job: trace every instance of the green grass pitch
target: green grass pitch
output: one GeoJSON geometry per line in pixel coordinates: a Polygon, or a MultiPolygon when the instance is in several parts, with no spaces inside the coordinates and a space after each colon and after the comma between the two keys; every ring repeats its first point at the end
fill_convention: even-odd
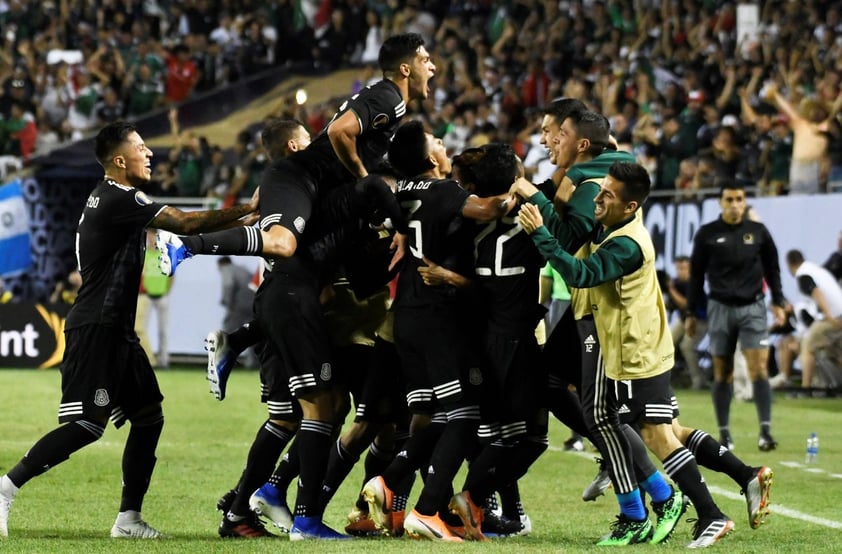
{"type": "MultiPolygon", "coordinates": [[[[153,526],[172,536],[166,541],[115,541],[107,536],[119,506],[120,458],[128,427],[118,430],[109,426],[103,438],[27,485],[17,497],[11,513],[8,539],[0,540],[0,553],[237,552],[297,551],[340,552],[425,552],[444,549],[455,552],[582,552],[595,550],[594,541],[607,531],[618,508],[611,492],[594,503],[581,502],[580,493],[596,472],[593,456],[565,452],[561,449],[568,431],[555,421],[551,427],[550,448],[521,482],[522,497],[535,529],[530,536],[481,544],[443,545],[400,539],[365,539],[335,543],[316,542],[290,543],[285,536],[253,541],[220,540],[215,531],[221,516],[215,509],[216,499],[236,482],[250,444],[266,413],[260,402],[257,372],[237,370],[230,380],[228,398],[220,403],[208,394],[203,371],[179,369],[159,372],[166,421],[158,452],[158,462],[142,513],[153,526]]],[[[728,477],[702,469],[717,503],[736,523],[735,531],[714,547],[721,552],[842,552],[842,399],[793,399],[777,393],[773,409],[773,432],[780,444],[778,450],[764,454],[756,449],[757,422],[753,404],[735,401],[732,410],[732,430],[738,455],[751,465],[771,465],[775,471],[771,515],[765,525],[754,531],[748,527],[745,504],[736,485],[728,477]],[[805,438],[814,430],[820,437],[819,463],[804,466],[805,438]]],[[[57,370],[0,370],[0,475],[9,469],[36,440],[55,426],[61,383],[57,370]]],[[[717,433],[709,394],[678,390],[683,424],[717,433]]],[[[325,520],[340,529],[363,478],[359,463],[328,508],[325,520]]],[[[680,551],[689,543],[692,524],[681,522],[669,544],[634,546],[635,551],[680,551]]],[[[457,476],[457,489],[465,475],[457,476]]],[[[686,517],[696,516],[691,507],[686,517]]]]}

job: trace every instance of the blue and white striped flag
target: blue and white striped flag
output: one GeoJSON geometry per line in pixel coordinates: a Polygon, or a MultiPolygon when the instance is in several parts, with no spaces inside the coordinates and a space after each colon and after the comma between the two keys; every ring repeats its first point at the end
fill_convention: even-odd
{"type": "Polygon", "coordinates": [[[7,184],[0,186],[0,276],[23,271],[29,268],[32,263],[30,243],[28,210],[23,197],[21,180],[16,180],[7,184]]]}

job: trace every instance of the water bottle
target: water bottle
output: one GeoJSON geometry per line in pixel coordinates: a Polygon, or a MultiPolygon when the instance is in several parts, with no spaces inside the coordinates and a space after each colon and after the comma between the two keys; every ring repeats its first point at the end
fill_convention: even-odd
{"type": "Polygon", "coordinates": [[[819,440],[817,435],[814,431],[807,440],[806,456],[805,463],[812,463],[817,461],[818,452],[819,448],[819,440]]]}

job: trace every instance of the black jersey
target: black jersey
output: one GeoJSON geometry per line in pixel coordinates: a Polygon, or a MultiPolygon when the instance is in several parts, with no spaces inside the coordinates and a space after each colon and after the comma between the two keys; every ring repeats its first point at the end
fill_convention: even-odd
{"type": "Polygon", "coordinates": [[[79,223],[76,238],[76,250],[77,262],[82,278],[82,284],[75,303],[71,309],[66,320],[65,328],[70,329],[88,324],[98,324],[122,329],[129,338],[134,335],[135,314],[146,245],[145,228],[165,206],[154,202],[144,193],[137,188],[126,186],[106,178],[97,185],[88,198],[79,223]]]}
{"type": "Polygon", "coordinates": [[[451,287],[433,287],[424,284],[417,268],[424,264],[424,258],[463,275],[468,275],[472,261],[471,226],[465,224],[461,211],[470,194],[453,179],[414,179],[398,181],[396,196],[408,222],[409,234],[409,248],[401,270],[395,300],[395,307],[418,307],[442,302],[454,296],[455,292],[451,287]]]}
{"type": "MultiPolygon", "coordinates": [[[[370,238],[379,236],[377,232],[372,231],[369,224],[377,219],[389,218],[397,230],[405,232],[403,215],[393,192],[380,175],[370,175],[352,184],[347,184],[318,197],[312,217],[299,241],[295,257],[275,260],[272,270],[288,274],[297,273],[315,279],[320,283],[327,284],[343,261],[360,253],[358,248],[368,248],[370,238]]],[[[380,280],[386,273],[386,267],[372,268],[373,275],[378,275],[380,280]]],[[[379,262],[389,261],[378,248],[379,262]]]]}
{"type": "MultiPolygon", "coordinates": [[[[406,107],[399,89],[392,81],[384,80],[365,88],[342,104],[331,122],[350,110],[356,115],[361,131],[356,140],[357,153],[366,168],[372,171],[383,158],[388,150],[389,143],[406,111],[406,107]]],[[[334,150],[327,135],[328,123],[308,147],[289,156],[290,160],[301,166],[314,177],[318,189],[331,188],[355,179],[339,159],[334,150]]]]}
{"type": "Polygon", "coordinates": [[[475,251],[475,273],[479,281],[483,312],[487,317],[489,330],[506,334],[520,335],[533,332],[543,312],[538,303],[540,271],[545,262],[529,236],[513,217],[506,217],[481,225],[474,239],[475,251]]]}

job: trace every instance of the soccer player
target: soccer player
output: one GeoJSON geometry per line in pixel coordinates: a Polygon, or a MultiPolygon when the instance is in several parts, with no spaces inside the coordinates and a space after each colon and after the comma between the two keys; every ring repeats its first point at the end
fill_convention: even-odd
{"type": "Polygon", "coordinates": [[[186,212],[153,201],[143,191],[150,181],[152,152],[131,124],[119,121],[101,128],[95,139],[95,155],[106,174],[89,195],[78,226],[76,242],[77,263],[82,276],[82,287],[65,323],[66,347],[62,364],[62,397],[59,409],[59,427],[42,437],[0,481],[0,536],[8,536],[7,523],[12,502],[21,487],[33,478],[68,459],[71,454],[101,438],[109,417],[118,428],[128,420],[131,424],[123,455],[123,485],[119,512],[111,531],[113,538],[155,538],[163,536],[142,518],[141,510],[156,461],[155,453],[164,420],[161,404],[163,397],[147,356],[141,347],[134,329],[137,299],[145,250],[146,226],[178,233],[194,233],[218,229],[254,212],[257,207],[256,197],[248,204],[221,210],[186,212]]]}
{"type": "Polygon", "coordinates": [[[429,82],[435,74],[435,67],[420,35],[409,33],[392,36],[383,42],[379,55],[379,63],[384,79],[368,87],[341,104],[338,112],[307,148],[273,164],[264,172],[261,183],[261,216],[260,229],[248,228],[190,237],[163,237],[170,243],[160,245],[170,254],[162,258],[162,272],[172,274],[179,263],[193,255],[261,255],[276,258],[289,258],[293,256],[316,208],[316,200],[330,190],[364,177],[381,161],[387,150],[390,140],[406,112],[406,103],[416,99],[425,99],[429,93],[429,82]]]}
{"type": "MultiPolygon", "coordinates": [[[[227,382],[237,357],[250,346],[254,346],[266,338],[255,321],[251,321],[230,334],[220,330],[211,331],[205,340],[205,348],[208,353],[207,379],[212,393],[216,399],[222,401],[225,397],[227,382]]],[[[270,161],[282,159],[295,152],[305,149],[311,142],[311,135],[298,119],[277,119],[269,122],[261,132],[261,142],[270,161]]],[[[266,259],[266,271],[270,270],[270,260],[266,259]]]]}
{"type": "MultiPolygon", "coordinates": [[[[581,398],[581,407],[591,438],[607,462],[607,469],[619,503],[621,521],[600,544],[627,544],[646,541],[661,542],[669,537],[684,510],[682,494],[669,486],[648,458],[645,447],[633,430],[610,417],[607,378],[600,362],[601,353],[588,290],[571,285],[571,307],[548,340],[543,352],[550,366],[551,411],[564,413],[559,405],[569,404],[579,407],[578,403],[563,402],[571,396],[566,387],[567,382],[576,385],[581,398]],[[641,486],[651,496],[658,519],[654,530],[647,518],[640,491],[641,486]],[[563,366],[558,360],[572,358],[580,363],[563,366]]],[[[549,133],[553,159],[566,172],[556,192],[556,200],[561,201],[563,218],[557,215],[548,199],[525,179],[519,179],[513,188],[521,196],[540,207],[554,238],[569,253],[583,256],[587,237],[600,227],[594,213],[594,200],[599,190],[599,184],[613,163],[618,161],[631,162],[634,158],[629,154],[611,149],[608,121],[599,114],[585,110],[561,110],[564,106],[550,106],[543,127],[556,130],[549,133]]],[[[601,472],[583,494],[585,500],[595,499],[609,483],[601,472]]]]}
{"type": "MultiPolygon", "coordinates": [[[[495,492],[516,482],[547,447],[546,409],[536,399],[542,397],[546,382],[534,329],[545,311],[537,304],[539,275],[545,261],[513,217],[505,217],[475,226],[474,249],[474,287],[479,299],[482,334],[482,369],[484,385],[481,404],[483,417],[477,434],[484,448],[472,459],[462,492],[452,497],[448,507],[463,521],[467,536],[475,540],[485,540],[486,533],[521,534],[528,532],[521,518],[492,520],[481,503],[495,492]]],[[[499,196],[507,192],[516,178],[523,175],[522,164],[509,145],[492,143],[481,147],[466,150],[453,159],[454,176],[467,188],[481,197],[499,196]]],[[[434,285],[456,281],[450,271],[431,263],[418,269],[427,284],[434,285]]]]}
{"type": "Polygon", "coordinates": [[[389,161],[405,178],[398,182],[397,196],[409,220],[409,252],[401,268],[393,309],[395,313],[394,332],[406,382],[408,404],[413,414],[412,435],[404,446],[405,458],[395,460],[382,475],[370,480],[363,489],[373,519],[379,528],[389,529],[394,487],[429,455],[429,465],[424,469],[425,483],[415,508],[404,519],[404,529],[412,536],[434,540],[458,542],[462,540],[445,525],[439,514],[447,510],[452,481],[474,440],[479,421],[478,388],[482,378],[473,358],[471,315],[475,309],[454,286],[431,287],[424,283],[420,270],[428,259],[463,276],[472,268],[472,241],[466,219],[489,222],[501,217],[513,207],[509,194],[487,198],[471,195],[455,181],[445,177],[452,169],[442,141],[425,132],[421,122],[408,122],[397,131],[389,151],[389,161]],[[444,425],[429,424],[437,413],[444,425]]]}
{"type": "MultiPolygon", "coordinates": [[[[670,373],[674,360],[674,351],[654,265],[655,251],[639,210],[648,195],[651,185],[646,169],[636,163],[616,162],[611,166],[595,200],[595,215],[602,227],[589,237],[579,258],[567,253],[544,226],[541,211],[534,204],[525,204],[519,212],[519,221],[541,251],[572,287],[588,288],[596,330],[599,335],[608,387],[610,420],[639,425],[643,439],[652,452],[663,462],[667,472],[691,500],[699,516],[689,548],[709,547],[732,530],[734,524],[715,504],[700,474],[695,458],[680,442],[673,431],[673,413],[671,400],[670,373]]],[[[621,514],[616,525],[617,529],[631,527],[632,523],[621,514]]]]}

